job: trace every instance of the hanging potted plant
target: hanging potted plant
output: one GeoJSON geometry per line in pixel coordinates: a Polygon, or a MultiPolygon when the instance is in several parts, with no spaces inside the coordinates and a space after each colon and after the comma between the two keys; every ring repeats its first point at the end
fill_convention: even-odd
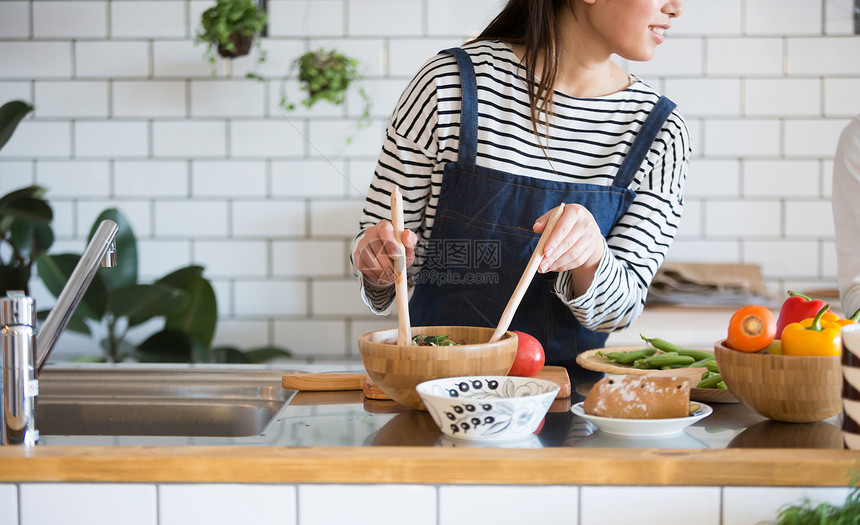
{"type": "MultiPolygon", "coordinates": [[[[301,104],[308,108],[313,107],[317,102],[324,101],[334,105],[340,105],[344,103],[347,91],[350,87],[358,84],[362,77],[358,69],[358,61],[344,55],[336,50],[327,50],[320,49],[306,53],[295,60],[292,65],[291,72],[297,72],[302,89],[306,94],[301,104]]],[[[362,99],[363,105],[362,115],[359,124],[360,128],[368,122],[371,105],[371,100],[363,87],[359,87],[358,92],[362,99]]],[[[282,84],[280,105],[284,108],[290,110],[295,109],[295,104],[287,101],[284,84],[282,84]]]]}
{"type": "MultiPolygon", "coordinates": [[[[225,58],[231,58],[247,55],[255,41],[255,37],[262,32],[268,20],[267,14],[260,10],[255,0],[218,0],[216,5],[204,11],[201,16],[201,27],[196,36],[196,43],[202,43],[207,45],[206,56],[210,62],[214,64],[216,60],[215,53],[225,58]]],[[[265,57],[259,48],[259,38],[256,42],[259,53],[258,62],[264,61],[265,57]]]]}

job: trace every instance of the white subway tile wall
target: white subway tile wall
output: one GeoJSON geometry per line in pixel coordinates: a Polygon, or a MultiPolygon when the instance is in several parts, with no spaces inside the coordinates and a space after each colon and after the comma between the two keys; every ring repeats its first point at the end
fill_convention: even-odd
{"type": "Polygon", "coordinates": [[[0,525],[19,525],[18,512],[18,491],[16,486],[12,484],[0,484],[0,525]]]}
{"type": "Polygon", "coordinates": [[[159,485],[158,490],[159,503],[158,508],[159,525],[185,525],[196,523],[211,525],[234,525],[240,523],[266,523],[284,525],[296,525],[296,487],[286,485],[202,484],[176,484],[174,485],[159,485]]]}
{"type": "MultiPolygon", "coordinates": [[[[269,0],[268,36],[260,42],[267,55],[262,65],[252,56],[209,64],[194,41],[201,14],[214,0],[123,0],[49,1],[14,0],[0,2],[0,102],[22,98],[36,106],[0,154],[0,192],[36,183],[46,186],[55,213],[56,251],[81,251],[93,220],[103,208],[118,207],[129,219],[139,240],[142,279],[153,279],[191,262],[205,266],[218,296],[220,321],[215,342],[245,347],[268,343],[288,348],[303,360],[357,356],[356,337],[367,330],[395,326],[394,319],[374,316],[363,306],[347,261],[349,247],[383,137],[388,115],[412,74],[434,53],[473,36],[497,13],[502,1],[482,0],[269,0]],[[363,106],[357,91],[350,92],[343,107],[322,103],[307,109],[291,64],[303,52],[321,47],[338,49],[359,60],[365,90],[373,102],[368,125],[359,127],[363,106]],[[279,106],[284,95],[293,110],[279,106]]],[[[833,227],[828,223],[832,162],[838,134],[860,107],[860,36],[853,35],[853,0],[688,0],[653,62],[622,64],[678,102],[691,131],[694,153],[688,179],[685,216],[668,260],[761,264],[768,287],[780,296],[787,288],[835,286],[833,227]]],[[[66,336],[54,357],[61,360],[92,351],[94,341],[66,336]]],[[[39,305],[48,305],[54,300],[44,291],[39,305]]]]}
{"type": "Polygon", "coordinates": [[[813,506],[823,503],[842,506],[849,492],[847,487],[700,487],[580,486],[362,485],[200,484],[85,484],[23,483],[19,484],[0,484],[0,525],[110,524],[147,525],[270,523],[289,525],[317,525],[339,523],[386,525],[448,525],[477,522],[507,524],[538,522],[571,525],[655,524],[664,525],[752,525],[760,523],[775,523],[780,506],[801,504],[806,497],[813,506]]]}
{"type": "Polygon", "coordinates": [[[110,484],[88,483],[71,484],[57,483],[34,483],[18,485],[18,501],[21,523],[36,525],[46,525],[60,523],[68,525],[113,525],[120,523],[127,525],[156,525],[158,504],[157,487],[151,484],[110,484]]]}

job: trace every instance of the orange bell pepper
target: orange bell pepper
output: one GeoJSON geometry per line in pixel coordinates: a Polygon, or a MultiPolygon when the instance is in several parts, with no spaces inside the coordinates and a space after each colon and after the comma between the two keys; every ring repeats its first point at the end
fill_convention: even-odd
{"type": "Polygon", "coordinates": [[[814,318],[804,320],[786,325],[782,335],[781,342],[783,355],[794,356],[832,356],[841,354],[841,329],[843,325],[837,320],[823,321],[829,307],[825,305],[814,318]]]}

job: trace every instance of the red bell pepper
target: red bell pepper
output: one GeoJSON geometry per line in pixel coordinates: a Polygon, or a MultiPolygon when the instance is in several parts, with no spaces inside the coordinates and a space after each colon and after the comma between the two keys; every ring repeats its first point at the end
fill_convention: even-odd
{"type": "Polygon", "coordinates": [[[778,318],[775,338],[780,339],[783,331],[787,325],[807,319],[816,317],[817,313],[828,303],[822,300],[813,300],[805,294],[789,291],[789,298],[785,300],[781,308],[778,318]]]}

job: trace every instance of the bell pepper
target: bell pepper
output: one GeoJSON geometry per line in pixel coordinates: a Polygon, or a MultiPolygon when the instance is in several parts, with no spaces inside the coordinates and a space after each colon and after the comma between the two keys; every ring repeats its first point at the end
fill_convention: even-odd
{"type": "Polygon", "coordinates": [[[860,318],[860,309],[858,309],[853,315],[847,318],[842,318],[837,315],[831,311],[827,311],[821,318],[822,322],[835,322],[843,326],[850,324],[857,323],[860,318]]]}
{"type": "Polygon", "coordinates": [[[814,318],[816,314],[826,303],[821,300],[813,300],[807,295],[791,291],[789,291],[789,298],[785,300],[780,310],[778,318],[775,338],[780,339],[786,326],[792,323],[799,322],[805,319],[814,318]]]}
{"type": "Polygon", "coordinates": [[[781,338],[782,354],[789,356],[832,356],[841,354],[841,329],[843,325],[836,321],[822,321],[823,316],[828,312],[829,305],[825,304],[813,318],[790,324],[785,327],[781,338]]]}

